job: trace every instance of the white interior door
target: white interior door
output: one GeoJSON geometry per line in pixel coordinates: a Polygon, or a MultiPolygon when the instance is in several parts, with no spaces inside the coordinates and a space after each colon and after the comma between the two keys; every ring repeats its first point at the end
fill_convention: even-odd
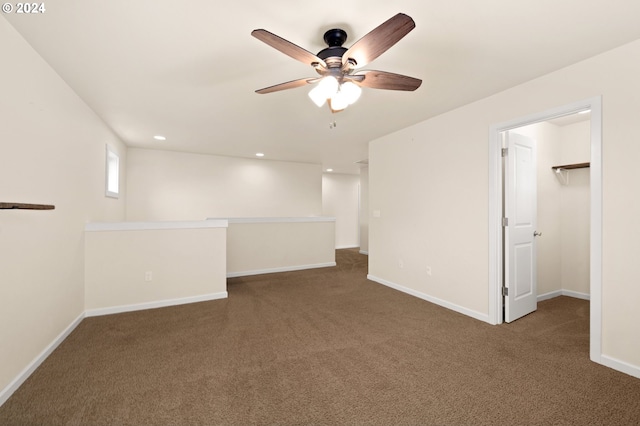
{"type": "Polygon", "coordinates": [[[511,322],[536,310],[537,306],[536,259],[536,244],[535,237],[537,221],[536,149],[534,139],[509,131],[506,135],[507,151],[505,166],[505,215],[507,222],[505,229],[505,242],[504,246],[505,254],[505,272],[504,276],[506,291],[505,298],[505,322],[511,322]]]}

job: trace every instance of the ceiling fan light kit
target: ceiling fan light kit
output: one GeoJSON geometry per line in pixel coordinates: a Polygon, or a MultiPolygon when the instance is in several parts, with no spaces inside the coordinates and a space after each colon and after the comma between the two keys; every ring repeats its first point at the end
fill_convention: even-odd
{"type": "Polygon", "coordinates": [[[324,40],[328,47],[322,50],[316,55],[274,34],[262,29],[251,31],[253,36],[294,59],[312,66],[321,78],[304,78],[283,83],[257,90],[256,93],[263,94],[300,87],[310,84],[317,84],[308,94],[311,99],[319,108],[327,103],[332,112],[340,112],[358,100],[363,87],[390,90],[415,91],[421,84],[421,80],[415,78],[383,71],[356,71],[356,69],[365,65],[375,59],[399,41],[415,27],[414,21],[407,15],[399,13],[368,33],[349,48],[342,47],[347,38],[346,31],[339,29],[332,29],[324,33],[324,40]]]}
{"type": "Polygon", "coordinates": [[[330,102],[331,109],[335,112],[340,111],[344,109],[358,100],[361,94],[362,89],[354,83],[350,81],[339,83],[335,77],[331,76],[326,76],[321,79],[316,86],[309,93],[309,97],[318,107],[322,107],[326,102],[330,102]]]}

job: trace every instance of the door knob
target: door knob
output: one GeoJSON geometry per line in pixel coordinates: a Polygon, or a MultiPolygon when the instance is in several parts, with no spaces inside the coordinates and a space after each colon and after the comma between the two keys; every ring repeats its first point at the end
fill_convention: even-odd
{"type": "Polygon", "coordinates": [[[534,231],[533,235],[534,237],[541,236],[542,236],[542,232],[534,231]]]}

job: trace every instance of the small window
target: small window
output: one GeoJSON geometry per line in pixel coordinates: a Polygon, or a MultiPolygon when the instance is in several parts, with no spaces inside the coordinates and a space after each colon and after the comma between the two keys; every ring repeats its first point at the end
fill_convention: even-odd
{"type": "Polygon", "coordinates": [[[106,190],[105,194],[107,197],[118,198],[119,196],[119,156],[111,147],[107,145],[106,148],[106,190]]]}

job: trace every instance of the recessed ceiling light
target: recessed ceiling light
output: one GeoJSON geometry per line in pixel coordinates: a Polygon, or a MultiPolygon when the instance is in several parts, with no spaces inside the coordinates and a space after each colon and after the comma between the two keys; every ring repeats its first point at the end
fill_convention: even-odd
{"type": "Polygon", "coordinates": [[[153,137],[156,140],[161,141],[165,141],[166,139],[166,137],[159,135],[157,135],[153,137]]]}
{"type": "Polygon", "coordinates": [[[333,169],[331,168],[326,169],[327,172],[333,172],[333,169]]]}
{"type": "Polygon", "coordinates": [[[259,153],[261,152],[254,154],[258,157],[263,157],[266,155],[263,153],[259,153]]]}

